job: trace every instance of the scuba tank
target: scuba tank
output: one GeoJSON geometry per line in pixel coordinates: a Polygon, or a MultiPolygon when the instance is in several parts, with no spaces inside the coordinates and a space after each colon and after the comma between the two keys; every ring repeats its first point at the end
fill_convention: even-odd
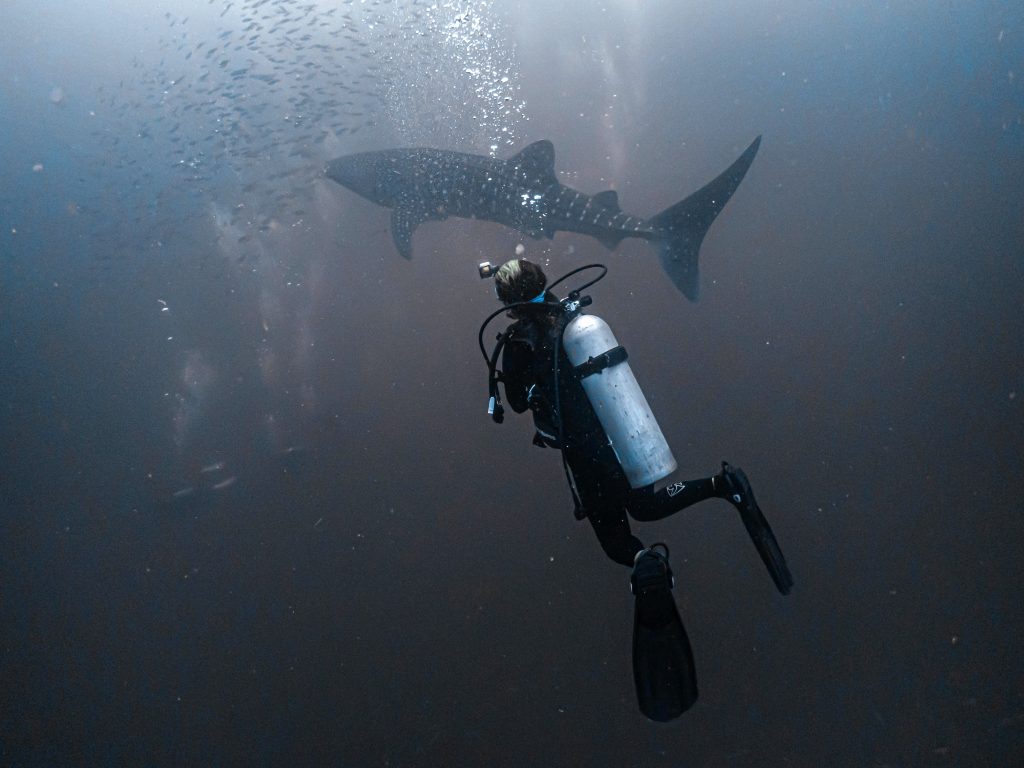
{"type": "MultiPolygon", "coordinates": [[[[593,264],[573,270],[548,286],[553,287],[577,272],[596,267],[603,271],[599,277],[572,291],[560,302],[569,319],[559,340],[580,379],[585,393],[595,411],[631,487],[638,490],[670,475],[677,467],[677,463],[629,366],[625,349],[620,346],[606,322],[595,316],[582,314],[581,309],[591,303],[590,297],[580,295],[583,290],[604,277],[608,270],[602,265],[593,264]]],[[[497,385],[500,378],[497,362],[506,337],[501,335],[492,353],[488,354],[483,342],[484,331],[491,320],[509,308],[532,302],[518,302],[491,313],[481,326],[478,338],[481,350],[490,370],[488,414],[499,424],[504,417],[497,385]]],[[[495,271],[488,261],[478,267],[481,278],[492,277],[495,271]]],[[[559,405],[555,403],[559,416],[559,443],[564,444],[559,405]]],[[[557,367],[558,352],[556,347],[555,389],[557,398],[559,373],[557,367]]]]}
{"type": "Polygon", "coordinates": [[[627,361],[627,354],[619,344],[607,323],[599,317],[578,313],[567,323],[562,336],[562,343],[579,376],[584,390],[607,436],[631,487],[636,489],[653,484],[671,474],[677,467],[677,463],[627,361]]]}

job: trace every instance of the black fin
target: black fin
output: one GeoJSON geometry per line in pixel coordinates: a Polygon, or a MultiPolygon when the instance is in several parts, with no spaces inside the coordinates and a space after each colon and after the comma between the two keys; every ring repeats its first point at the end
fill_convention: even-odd
{"type": "Polygon", "coordinates": [[[659,242],[661,263],[665,271],[678,289],[692,301],[696,301],[699,295],[698,260],[700,246],[710,226],[734,193],[748,170],[759,148],[762,136],[758,136],[736,161],[720,175],[696,192],[660,213],[648,221],[649,226],[662,231],[662,238],[659,242]]]}
{"type": "Polygon", "coordinates": [[[640,711],[649,719],[660,722],[666,722],[680,716],[694,704],[698,697],[695,667],[691,645],[673,600],[671,610],[673,615],[665,625],[652,627],[635,618],[633,640],[634,652],[633,657],[634,675],[640,711]]]}
{"type": "Polygon", "coordinates": [[[508,164],[516,168],[517,174],[522,182],[528,184],[536,184],[545,186],[557,182],[557,178],[554,170],[554,148],[551,140],[540,140],[529,145],[507,161],[508,164]]]}
{"type": "Polygon", "coordinates": [[[639,708],[651,720],[666,722],[680,716],[694,704],[698,698],[695,665],[691,646],[671,592],[672,578],[666,556],[649,554],[656,546],[641,554],[635,566],[632,582],[636,599],[633,638],[633,669],[639,708]]]}
{"type": "Polygon", "coordinates": [[[618,200],[617,193],[615,190],[606,190],[593,196],[594,200],[604,206],[616,212],[620,212],[621,210],[618,200]]]}
{"type": "Polygon", "coordinates": [[[728,485],[727,498],[738,510],[749,535],[779,592],[784,595],[790,594],[794,581],[778,542],[770,525],[758,505],[747,477],[742,469],[722,462],[722,475],[728,485]]]}

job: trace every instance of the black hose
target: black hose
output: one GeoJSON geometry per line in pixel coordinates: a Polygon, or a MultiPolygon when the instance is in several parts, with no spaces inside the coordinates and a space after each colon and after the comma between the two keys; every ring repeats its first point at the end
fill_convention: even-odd
{"type": "Polygon", "coordinates": [[[579,267],[567,273],[558,279],[546,289],[549,290],[571,276],[585,270],[593,268],[597,268],[602,270],[601,274],[591,281],[570,292],[570,296],[580,293],[606,276],[608,269],[603,264],[595,263],[579,267]]]}

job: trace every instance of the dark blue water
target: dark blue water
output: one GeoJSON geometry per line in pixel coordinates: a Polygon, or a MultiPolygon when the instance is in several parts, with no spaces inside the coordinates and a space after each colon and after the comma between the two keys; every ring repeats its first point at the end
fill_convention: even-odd
{"type": "Polygon", "coordinates": [[[1024,12],[1012,4],[643,3],[361,2],[8,3],[0,15],[0,757],[3,765],[712,766],[1017,765],[1024,759],[1022,436],[1024,298],[1024,12]],[[635,533],[672,545],[677,600],[695,649],[702,698],[680,721],[654,725],[637,713],[629,662],[632,610],[627,571],[605,558],[587,525],[576,523],[556,455],[531,447],[528,418],[491,424],[475,332],[496,302],[474,264],[511,258],[518,244],[553,275],[598,259],[611,267],[592,308],[614,327],[686,477],[707,476],[723,457],[746,468],[790,561],[797,588],[785,599],[775,592],[731,507],[713,500],[635,533]],[[386,211],[321,178],[324,161],[349,152],[419,145],[507,157],[533,140],[552,139],[561,181],[588,193],[615,188],[625,211],[649,217],[715,177],[760,133],[764,142],[749,174],[703,243],[700,302],[688,303],[661,272],[653,248],[631,240],[610,254],[592,239],[565,234],[538,242],[491,223],[453,219],[419,227],[408,263],[395,253],[386,211]]]}

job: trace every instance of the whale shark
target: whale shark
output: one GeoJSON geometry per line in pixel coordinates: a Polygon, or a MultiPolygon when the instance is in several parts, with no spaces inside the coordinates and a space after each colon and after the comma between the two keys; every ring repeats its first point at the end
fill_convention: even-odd
{"type": "Polygon", "coordinates": [[[534,238],[553,238],[556,232],[565,231],[591,236],[612,250],[625,238],[649,240],[657,249],[663,268],[677,288],[692,302],[699,298],[698,252],[709,228],[738,187],[754,159],[762,139],[759,135],[724,172],[684,199],[647,219],[622,212],[614,189],[588,195],[560,183],[556,175],[554,144],[548,140],[535,141],[508,159],[429,148],[391,149],[350,154],[327,162],[324,175],[366,199],[391,209],[391,232],[397,250],[404,258],[411,258],[413,232],[420,223],[444,220],[451,216],[492,221],[512,228],[534,238]]]}

